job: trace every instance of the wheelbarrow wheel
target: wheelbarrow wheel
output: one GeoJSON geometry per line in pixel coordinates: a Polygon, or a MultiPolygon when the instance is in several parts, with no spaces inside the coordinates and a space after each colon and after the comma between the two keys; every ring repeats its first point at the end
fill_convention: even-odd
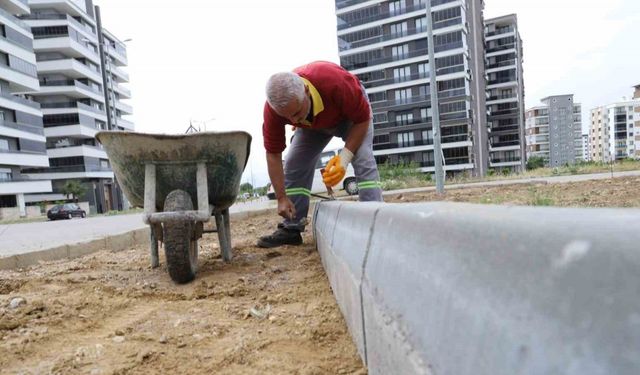
{"type": "MultiPolygon", "coordinates": [[[[194,222],[186,221],[172,221],[164,224],[163,232],[165,253],[168,269],[171,279],[177,283],[186,283],[192,281],[195,277],[197,269],[197,262],[198,250],[197,241],[193,239],[193,234],[196,226],[194,222]]],[[[164,212],[193,210],[193,206],[191,198],[187,192],[180,190],[175,190],[166,196],[164,207],[164,212]]]]}

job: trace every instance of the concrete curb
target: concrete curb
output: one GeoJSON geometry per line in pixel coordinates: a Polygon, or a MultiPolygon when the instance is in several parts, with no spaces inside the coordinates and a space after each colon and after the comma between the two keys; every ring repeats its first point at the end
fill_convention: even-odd
{"type": "Polygon", "coordinates": [[[389,204],[368,207],[348,202],[323,202],[317,206],[314,233],[334,293],[360,353],[371,374],[571,374],[640,374],[640,301],[637,287],[640,283],[640,232],[629,229],[640,227],[640,210],[513,207],[447,203],[389,204]],[[354,302],[354,292],[359,286],[360,300],[354,302]]]}
{"type": "MultiPolygon", "coordinates": [[[[89,241],[68,244],[21,254],[0,258],[0,270],[6,270],[24,268],[34,265],[42,261],[51,261],[55,260],[76,258],[100,251],[105,250],[115,252],[125,250],[133,246],[144,245],[149,245],[150,236],[148,227],[112,235],[89,241]]],[[[230,218],[234,220],[240,220],[265,214],[275,210],[272,208],[259,210],[231,213],[230,218]]]]}

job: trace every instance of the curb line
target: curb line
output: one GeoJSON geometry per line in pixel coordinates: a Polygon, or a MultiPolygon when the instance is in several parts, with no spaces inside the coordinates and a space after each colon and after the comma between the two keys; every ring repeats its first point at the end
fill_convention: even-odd
{"type": "MultiPolygon", "coordinates": [[[[71,259],[80,257],[103,250],[114,252],[121,251],[137,245],[149,245],[149,227],[145,227],[134,230],[108,236],[94,240],[67,244],[26,253],[13,255],[8,257],[0,258],[0,270],[10,270],[28,267],[37,264],[42,261],[51,261],[63,259],[71,259]]],[[[265,214],[273,211],[276,209],[270,208],[251,211],[238,212],[230,214],[230,218],[236,220],[241,220],[265,214]]]]}

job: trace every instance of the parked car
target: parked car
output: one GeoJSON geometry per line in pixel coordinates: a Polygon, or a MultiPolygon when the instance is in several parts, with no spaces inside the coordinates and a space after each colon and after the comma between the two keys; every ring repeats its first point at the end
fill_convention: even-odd
{"type": "MultiPolygon", "coordinates": [[[[313,183],[312,182],[311,193],[318,194],[326,193],[326,187],[322,179],[321,169],[325,167],[329,160],[339,153],[340,149],[332,150],[322,152],[315,167],[313,183]]],[[[353,168],[351,164],[349,164],[344,178],[334,189],[336,190],[343,189],[350,195],[354,195],[358,194],[358,187],[353,168]]],[[[267,191],[267,197],[272,200],[275,199],[275,194],[272,184],[267,191]]]]}
{"type": "Polygon", "coordinates": [[[64,219],[71,219],[74,217],[78,217],[85,218],[87,212],[74,203],[67,203],[65,204],[57,205],[53,207],[47,211],[47,216],[49,220],[64,219]]]}

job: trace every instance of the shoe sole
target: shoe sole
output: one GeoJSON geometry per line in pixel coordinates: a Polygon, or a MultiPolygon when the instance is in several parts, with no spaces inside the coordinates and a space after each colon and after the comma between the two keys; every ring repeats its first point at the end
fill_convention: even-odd
{"type": "Polygon", "coordinates": [[[257,242],[257,246],[261,248],[273,248],[288,245],[293,246],[297,246],[302,245],[302,241],[295,243],[283,243],[277,244],[271,243],[264,241],[260,240],[257,242]]]}

